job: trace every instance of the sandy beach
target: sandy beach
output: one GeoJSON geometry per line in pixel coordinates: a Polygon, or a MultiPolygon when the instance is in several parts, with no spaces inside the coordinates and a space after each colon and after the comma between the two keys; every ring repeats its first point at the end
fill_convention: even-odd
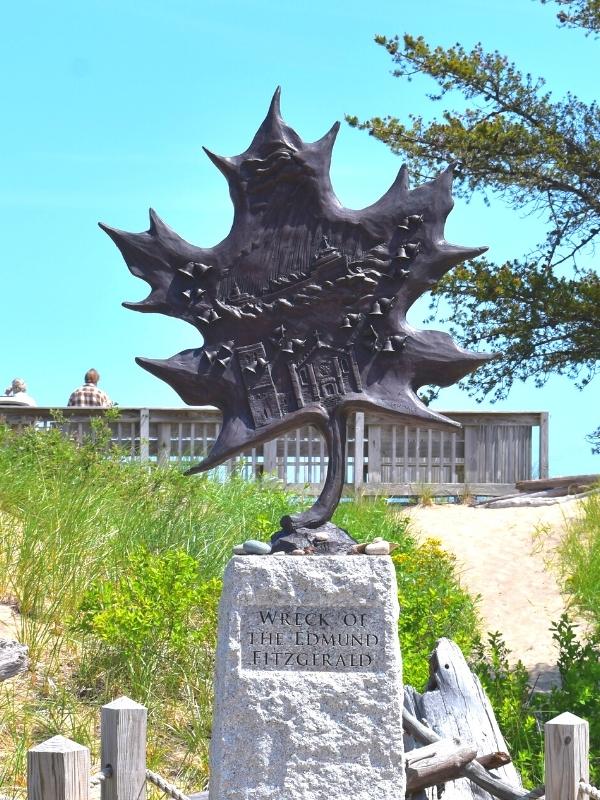
{"type": "Polygon", "coordinates": [[[472,593],[481,597],[480,609],[485,631],[501,631],[514,660],[521,659],[533,677],[539,676],[540,685],[555,679],[557,650],[550,629],[551,622],[558,620],[565,607],[556,578],[547,562],[553,545],[557,542],[565,520],[577,514],[577,501],[543,507],[494,509],[448,505],[410,508],[408,512],[413,532],[421,539],[431,537],[439,539],[444,548],[455,555],[461,582],[472,593]],[[544,548],[535,547],[535,530],[543,529],[544,548]]]}

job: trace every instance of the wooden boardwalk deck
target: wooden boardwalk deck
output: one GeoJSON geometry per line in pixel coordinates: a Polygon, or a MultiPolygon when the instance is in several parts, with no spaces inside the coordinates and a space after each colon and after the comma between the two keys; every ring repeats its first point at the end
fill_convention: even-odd
{"type": "MultiPolygon", "coordinates": [[[[544,412],[443,412],[461,424],[462,428],[452,433],[426,427],[397,424],[387,418],[359,412],[350,418],[346,465],[346,484],[365,495],[412,496],[426,491],[435,496],[476,495],[500,495],[514,490],[516,482],[534,477],[534,463],[538,477],[548,477],[548,414],[544,412]],[[537,428],[537,446],[534,454],[534,433],[537,428]]],[[[159,463],[194,464],[207,453],[218,434],[221,422],[220,411],[211,407],[153,408],[121,408],[118,420],[111,422],[114,442],[125,448],[131,458],[159,463]]],[[[305,426],[248,451],[215,470],[215,474],[224,477],[235,469],[250,478],[272,473],[287,486],[310,493],[316,492],[324,479],[327,463],[324,442],[315,428],[305,426]]],[[[59,424],[66,433],[81,440],[89,431],[90,418],[99,414],[99,409],[62,408],[58,409],[2,406],[0,398],[0,418],[14,426],[33,424],[42,427],[59,424]],[[56,411],[63,417],[64,422],[55,423],[56,411]]]]}

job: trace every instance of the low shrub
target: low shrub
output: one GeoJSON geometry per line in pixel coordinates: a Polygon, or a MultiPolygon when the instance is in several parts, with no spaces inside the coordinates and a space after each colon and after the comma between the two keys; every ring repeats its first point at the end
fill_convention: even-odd
{"type": "Polygon", "coordinates": [[[2,595],[13,598],[22,614],[20,637],[28,645],[33,663],[47,659],[53,641],[55,661],[61,657],[55,638],[64,629],[64,620],[76,613],[90,581],[117,578],[122,565],[141,545],[156,553],[178,549],[197,559],[202,580],[219,577],[235,543],[277,529],[279,518],[296,504],[289,494],[270,481],[249,482],[236,475],[224,483],[207,476],[186,477],[178,467],[158,468],[124,461],[122,452],[107,445],[106,425],[97,420],[91,435],[81,448],[63,435],[59,427],[41,431],[31,427],[18,433],[0,425],[0,579],[2,595]]]}
{"type": "Polygon", "coordinates": [[[476,648],[472,665],[479,676],[490,700],[514,762],[526,786],[532,788],[544,782],[544,723],[564,712],[570,712],[587,720],[590,726],[590,779],[592,783],[600,783],[600,640],[595,635],[582,641],[577,637],[577,627],[564,613],[558,622],[553,624],[552,631],[558,650],[558,664],[561,684],[546,692],[529,687],[527,672],[519,660],[515,666],[509,663],[509,653],[499,633],[489,634],[487,643],[476,648]]]}
{"type": "Polygon", "coordinates": [[[404,681],[422,691],[429,678],[428,657],[435,645],[437,639],[443,636],[454,640],[465,654],[469,654],[479,639],[480,622],[477,611],[477,599],[471,597],[460,584],[455,572],[456,558],[442,549],[438,540],[430,539],[419,545],[409,536],[393,554],[392,559],[396,569],[400,607],[399,634],[403,657],[404,681]]]}
{"type": "Polygon", "coordinates": [[[526,787],[532,788],[543,782],[544,768],[544,747],[543,736],[538,718],[535,712],[535,704],[529,682],[528,671],[519,659],[516,664],[511,664],[509,660],[510,653],[499,632],[489,632],[485,642],[480,642],[474,649],[471,666],[479,677],[490,701],[501,731],[507,743],[512,760],[526,787]]]}
{"type": "Polygon", "coordinates": [[[552,689],[549,694],[539,694],[536,706],[543,715],[544,721],[564,712],[571,712],[588,721],[590,728],[590,780],[597,785],[600,784],[600,633],[596,631],[583,635],[577,630],[578,626],[570,620],[567,614],[563,614],[560,619],[553,627],[553,637],[557,644],[559,653],[557,662],[561,679],[561,685],[552,689]]]}
{"type": "Polygon", "coordinates": [[[220,583],[217,579],[202,582],[197,560],[180,550],[168,551],[162,554],[154,554],[144,547],[138,547],[121,566],[121,572],[115,580],[99,579],[86,590],[78,613],[71,622],[71,630],[81,635],[83,647],[79,676],[93,686],[102,685],[104,698],[129,693],[147,705],[168,697],[177,697],[191,671],[210,672],[216,637],[216,622],[220,583]]]}

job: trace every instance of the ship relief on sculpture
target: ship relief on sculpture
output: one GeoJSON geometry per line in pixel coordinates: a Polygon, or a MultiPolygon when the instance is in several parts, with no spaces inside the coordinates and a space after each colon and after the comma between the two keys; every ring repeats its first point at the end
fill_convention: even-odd
{"type": "Polygon", "coordinates": [[[332,149],[340,126],[337,122],[318,142],[306,143],[281,118],[279,89],[249,148],[239,156],[224,157],[205,151],[227,181],[234,208],[232,230],[220,244],[205,249],[186,242],[151,210],[149,231],[131,234],[102,225],[118,246],[131,272],[150,284],[150,294],[140,302],[123,304],[133,310],[166,314],[186,321],[197,330],[195,346],[166,360],[137,359],[139,364],[171,385],[188,405],[215,404],[223,413],[223,426],[209,455],[190,472],[208,470],[246,449],[308,423],[318,428],[327,442],[328,472],[322,494],[312,509],[284,519],[287,528],[319,526],[330,518],[342,490],[347,416],[356,409],[391,415],[401,420],[448,428],[457,424],[424,405],[416,394],[419,387],[430,384],[446,386],[456,382],[492,356],[460,349],[447,333],[415,329],[405,320],[408,309],[455,265],[481,254],[486,248],[463,248],[444,241],[444,222],[452,207],[452,165],[431,181],[410,189],[406,167],[402,167],[389,190],[375,203],[361,210],[345,209],[336,197],[329,176],[332,149]]]}

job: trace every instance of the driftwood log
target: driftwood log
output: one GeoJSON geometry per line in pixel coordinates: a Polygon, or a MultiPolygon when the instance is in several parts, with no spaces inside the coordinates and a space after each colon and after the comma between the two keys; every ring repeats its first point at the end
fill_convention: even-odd
{"type": "Polygon", "coordinates": [[[587,491],[575,494],[570,494],[563,490],[550,490],[528,494],[522,494],[510,497],[504,497],[478,504],[483,507],[495,509],[500,508],[525,507],[535,507],[546,506],[565,503],[575,500],[581,500],[600,491],[597,489],[592,489],[587,491]]]}
{"type": "Polygon", "coordinates": [[[588,475],[568,476],[520,481],[516,483],[517,493],[507,495],[482,501],[474,505],[489,508],[532,507],[564,503],[573,500],[579,500],[599,491],[597,484],[600,482],[600,474],[589,474],[588,475]]]}
{"type": "Polygon", "coordinates": [[[409,751],[406,755],[406,794],[414,794],[424,789],[464,777],[464,767],[474,760],[487,769],[497,768],[511,762],[507,753],[494,753],[483,756],[477,757],[477,748],[472,744],[464,744],[448,739],[440,739],[439,741],[409,751]]]}
{"type": "Polygon", "coordinates": [[[600,483],[600,474],[585,474],[587,475],[567,476],[563,476],[552,478],[535,479],[519,481],[515,484],[517,489],[524,492],[533,492],[559,488],[568,488],[573,493],[587,489],[595,484],[600,483]]]}
{"type": "MultiPolygon", "coordinates": [[[[430,658],[430,680],[425,692],[421,694],[412,687],[405,686],[405,712],[403,718],[407,759],[410,764],[410,752],[424,744],[438,743],[442,738],[472,746],[483,764],[476,759],[466,763],[457,770],[457,779],[445,785],[444,800],[491,800],[492,796],[506,800],[517,800],[525,794],[518,774],[513,765],[506,763],[507,746],[500,731],[488,699],[477,677],[470,671],[458,646],[447,639],[440,639],[430,658]],[[498,767],[496,774],[489,773],[484,764],[491,768],[498,767]]],[[[423,800],[434,795],[430,792],[414,790],[413,800],[423,800]]]]}
{"type": "Polygon", "coordinates": [[[24,645],[12,640],[0,638],[0,682],[11,678],[17,674],[26,671],[29,665],[28,652],[28,648],[24,645]]]}

